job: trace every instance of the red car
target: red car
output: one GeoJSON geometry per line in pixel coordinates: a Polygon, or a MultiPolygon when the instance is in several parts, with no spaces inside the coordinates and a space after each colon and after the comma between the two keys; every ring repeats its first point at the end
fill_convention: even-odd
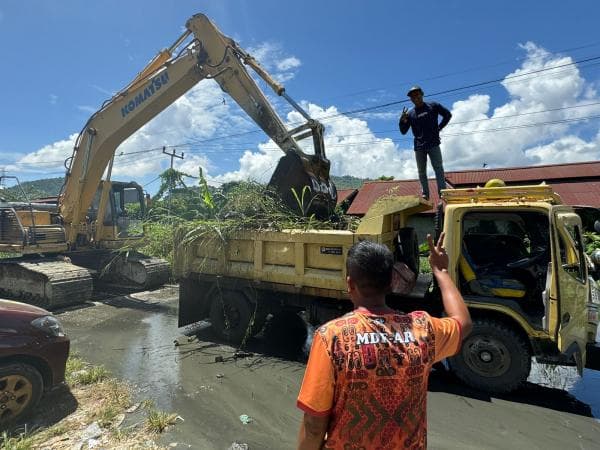
{"type": "Polygon", "coordinates": [[[58,320],[46,310],[22,303],[0,299],[0,426],[6,423],[17,421],[33,411],[44,392],[64,381],[66,364],[69,352],[70,342],[58,320]]]}

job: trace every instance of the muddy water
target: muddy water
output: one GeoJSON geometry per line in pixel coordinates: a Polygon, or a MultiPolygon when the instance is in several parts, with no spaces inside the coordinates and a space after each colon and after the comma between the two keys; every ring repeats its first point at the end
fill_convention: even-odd
{"type": "MultiPolygon", "coordinates": [[[[233,442],[246,443],[252,449],[277,449],[294,448],[298,426],[301,416],[294,404],[304,370],[301,350],[292,359],[269,356],[272,346],[261,336],[248,343],[253,356],[234,358],[235,349],[215,342],[207,323],[189,332],[187,336],[177,328],[177,289],[171,289],[104,300],[95,306],[62,313],[60,317],[73,341],[73,348],[89,361],[107,366],[116,376],[128,380],[135,385],[137,399],[153,399],[159,409],[176,412],[183,418],[163,439],[164,444],[178,442],[177,448],[228,449],[233,442]],[[244,425],[239,417],[246,414],[251,422],[244,425]]],[[[545,448],[599,448],[600,425],[592,416],[600,417],[599,380],[597,373],[586,373],[586,378],[580,379],[571,370],[550,371],[535,365],[529,385],[511,396],[491,397],[461,386],[448,373],[434,372],[431,376],[428,411],[430,448],[545,448]]]]}

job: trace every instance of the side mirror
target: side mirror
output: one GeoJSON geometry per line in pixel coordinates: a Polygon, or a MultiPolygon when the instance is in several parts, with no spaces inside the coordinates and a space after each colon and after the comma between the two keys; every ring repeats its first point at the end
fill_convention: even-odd
{"type": "Polygon", "coordinates": [[[600,220],[596,220],[594,224],[594,228],[595,232],[600,234],[600,220]]]}

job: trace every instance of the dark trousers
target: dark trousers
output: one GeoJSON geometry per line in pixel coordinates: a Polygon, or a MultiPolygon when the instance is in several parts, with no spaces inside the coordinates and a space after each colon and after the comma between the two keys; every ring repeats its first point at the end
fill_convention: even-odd
{"type": "Polygon", "coordinates": [[[422,188],[422,193],[428,197],[429,197],[429,188],[427,176],[427,157],[428,155],[435,173],[436,180],[438,191],[446,188],[445,178],[442,158],[440,146],[439,145],[426,150],[419,150],[415,151],[416,160],[419,178],[422,188]]]}

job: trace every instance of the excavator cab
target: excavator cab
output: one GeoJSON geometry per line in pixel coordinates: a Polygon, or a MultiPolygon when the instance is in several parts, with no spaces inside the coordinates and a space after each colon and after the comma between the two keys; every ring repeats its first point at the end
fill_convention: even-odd
{"type": "Polygon", "coordinates": [[[99,207],[102,200],[102,188],[103,184],[99,187],[88,210],[87,218],[89,222],[95,222],[103,227],[102,238],[107,239],[139,238],[143,236],[142,229],[142,223],[146,209],[146,199],[142,187],[137,183],[131,182],[112,181],[106,185],[110,186],[110,191],[107,197],[106,204],[103,208],[99,207]],[[104,210],[102,222],[98,221],[98,215],[100,210],[104,210]]]}

